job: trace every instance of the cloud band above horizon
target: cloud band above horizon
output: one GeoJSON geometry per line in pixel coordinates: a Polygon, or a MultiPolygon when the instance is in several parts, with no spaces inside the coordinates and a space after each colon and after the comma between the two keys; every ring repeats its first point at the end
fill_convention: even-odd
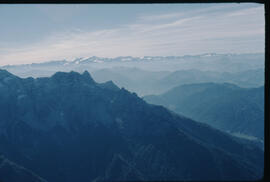
{"type": "MultiPolygon", "coordinates": [[[[145,11],[132,14],[133,18],[133,22],[115,23],[116,25],[107,27],[107,23],[97,29],[91,28],[86,28],[81,25],[71,26],[66,25],[65,17],[74,17],[70,13],[55,15],[52,20],[56,25],[58,23],[63,24],[64,29],[51,27],[49,33],[45,33],[38,35],[38,31],[35,25],[38,17],[31,23],[33,30],[27,30],[32,27],[21,26],[19,30],[12,29],[12,22],[6,23],[5,30],[0,31],[0,37],[3,36],[3,40],[0,44],[0,65],[15,64],[23,64],[53,60],[66,59],[72,59],[79,57],[97,56],[102,57],[135,56],[176,56],[190,54],[199,54],[208,52],[223,53],[245,53],[264,52],[265,30],[264,9],[263,5],[255,4],[216,4],[209,7],[205,4],[201,7],[193,8],[192,5],[178,11],[175,10],[162,12],[162,5],[160,5],[158,11],[145,11]],[[13,36],[16,31],[28,32],[35,31],[37,38],[32,40],[31,35],[26,35],[30,37],[24,42],[13,36]],[[9,34],[8,29],[12,30],[9,34]]],[[[9,9],[16,8],[1,4],[0,11],[1,18],[1,9],[9,9]]],[[[68,11],[72,11],[68,5],[61,5],[62,10],[69,7],[68,11]]],[[[44,6],[40,5],[36,7],[20,7],[23,8],[41,8],[44,6]]],[[[43,12],[43,16],[49,16],[50,9],[47,12],[43,12]]],[[[88,26],[87,18],[84,17],[85,21],[81,21],[88,26]]],[[[108,11],[103,18],[110,18],[108,11]]],[[[92,5],[81,5],[79,8],[83,7],[92,5]]],[[[58,5],[45,5],[51,7],[58,5]]],[[[17,9],[21,5],[16,5],[17,9]]],[[[6,17],[8,13],[4,11],[6,17]]],[[[80,19],[81,14],[77,15],[80,19]]],[[[94,23],[91,27],[95,27],[94,23]]]]}

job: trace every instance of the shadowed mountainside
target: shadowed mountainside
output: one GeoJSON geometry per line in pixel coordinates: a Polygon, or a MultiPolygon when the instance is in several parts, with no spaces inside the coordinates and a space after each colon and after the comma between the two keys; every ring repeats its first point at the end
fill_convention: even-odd
{"type": "Polygon", "coordinates": [[[199,123],[173,113],[163,107],[148,104],[134,93],[119,88],[111,82],[99,84],[94,81],[88,72],[81,74],[74,72],[57,72],[51,77],[39,78],[35,79],[31,78],[22,79],[4,70],[0,70],[0,151],[11,160],[41,176],[50,182],[67,181],[77,181],[106,180],[111,181],[128,180],[256,180],[261,178],[263,174],[263,152],[255,146],[245,143],[238,139],[204,124],[199,123]]]}
{"type": "Polygon", "coordinates": [[[241,88],[235,85],[226,83],[222,84],[210,83],[202,83],[200,84],[193,84],[181,85],[172,89],[165,93],[157,96],[153,95],[143,97],[148,102],[154,104],[162,105],[180,114],[182,114],[195,120],[206,123],[219,129],[233,133],[243,134],[249,136],[254,136],[262,140],[264,139],[264,87],[254,88],[241,88]]]}

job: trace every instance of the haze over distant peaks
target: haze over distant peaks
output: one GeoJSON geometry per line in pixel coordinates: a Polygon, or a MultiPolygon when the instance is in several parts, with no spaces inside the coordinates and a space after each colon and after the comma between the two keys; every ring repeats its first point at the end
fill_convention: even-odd
{"type": "MultiPolygon", "coordinates": [[[[99,57],[95,56],[87,57],[81,57],[69,60],[69,61],[65,59],[61,60],[47,61],[38,63],[26,64],[20,64],[23,65],[29,65],[33,66],[42,65],[56,65],[54,66],[61,65],[68,65],[72,64],[77,65],[81,64],[94,63],[98,63],[115,62],[115,61],[119,62],[149,61],[156,61],[169,60],[193,58],[209,59],[210,58],[224,58],[243,57],[262,56],[265,54],[263,53],[250,53],[240,54],[232,53],[224,54],[210,53],[207,53],[203,54],[194,55],[174,56],[148,56],[138,57],[126,56],[122,56],[111,58],[99,57]]],[[[7,68],[11,66],[17,66],[15,65],[5,65],[7,66],[2,66],[3,68],[7,68]]]]}

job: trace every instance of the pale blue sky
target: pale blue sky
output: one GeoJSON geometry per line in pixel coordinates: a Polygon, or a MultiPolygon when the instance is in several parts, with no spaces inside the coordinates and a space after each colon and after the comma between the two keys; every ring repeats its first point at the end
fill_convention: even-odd
{"type": "Polygon", "coordinates": [[[131,56],[163,56],[192,55],[210,52],[221,53],[241,53],[264,52],[264,8],[262,4],[248,3],[237,3],[215,4],[112,4],[102,5],[98,4],[64,5],[19,5],[0,5],[0,65],[13,64],[20,64],[63,59],[73,59],[77,57],[99,56],[104,57],[131,56]]]}

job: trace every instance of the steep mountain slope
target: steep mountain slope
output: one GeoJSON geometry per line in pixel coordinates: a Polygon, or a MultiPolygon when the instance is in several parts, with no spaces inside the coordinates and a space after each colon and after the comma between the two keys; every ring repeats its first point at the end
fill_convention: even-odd
{"type": "Polygon", "coordinates": [[[246,89],[235,86],[237,85],[229,84],[202,83],[200,84],[191,84],[178,86],[163,94],[158,96],[149,96],[143,97],[147,102],[164,106],[178,113],[189,117],[195,120],[209,124],[217,128],[234,133],[240,133],[245,135],[254,136],[260,139],[264,139],[264,87],[246,89]]]}
{"type": "Polygon", "coordinates": [[[47,182],[29,170],[16,164],[15,163],[10,161],[2,155],[0,155],[0,181],[3,182],[47,182]]]}
{"type": "Polygon", "coordinates": [[[111,181],[122,180],[251,180],[260,179],[263,174],[263,153],[259,148],[245,143],[229,135],[202,124],[172,113],[163,107],[148,104],[136,95],[124,89],[120,89],[111,82],[99,84],[94,81],[88,72],[81,74],[74,72],[67,73],[59,72],[48,78],[32,78],[22,79],[11,74],[4,70],[0,70],[0,151],[11,160],[31,170],[51,182],[66,181],[76,181],[107,180],[111,181]]]}

